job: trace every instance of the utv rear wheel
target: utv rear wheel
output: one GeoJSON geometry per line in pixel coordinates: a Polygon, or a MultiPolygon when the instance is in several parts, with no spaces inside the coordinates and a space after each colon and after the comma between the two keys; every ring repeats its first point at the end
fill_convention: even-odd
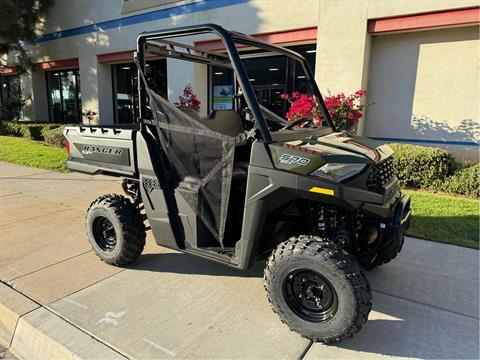
{"type": "Polygon", "coordinates": [[[95,253],[104,261],[109,264],[117,266],[122,266],[133,262],[142,252],[144,248],[146,235],[145,228],[140,211],[126,198],[119,195],[105,195],[98,198],[92,203],[87,211],[86,224],[88,238],[95,253]]]}
{"type": "Polygon", "coordinates": [[[371,307],[371,296],[370,287],[357,261],[345,251],[338,248],[332,243],[318,237],[310,236],[293,237],[279,245],[269,258],[264,274],[264,282],[267,295],[273,309],[284,323],[292,330],[311,340],[329,343],[337,342],[358,332],[367,320],[371,307]]]}

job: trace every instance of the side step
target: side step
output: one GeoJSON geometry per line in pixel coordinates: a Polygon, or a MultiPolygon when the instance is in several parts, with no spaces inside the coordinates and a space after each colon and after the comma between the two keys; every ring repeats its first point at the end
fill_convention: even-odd
{"type": "Polygon", "coordinates": [[[186,248],[182,251],[203,257],[214,261],[221,262],[234,267],[237,265],[235,261],[235,248],[230,248],[210,247],[208,248],[186,248]]]}

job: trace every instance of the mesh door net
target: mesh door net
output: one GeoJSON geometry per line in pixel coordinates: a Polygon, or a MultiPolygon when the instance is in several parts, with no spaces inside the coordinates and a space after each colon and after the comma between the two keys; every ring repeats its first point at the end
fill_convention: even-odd
{"type": "Polygon", "coordinates": [[[148,96],[152,114],[161,144],[172,167],[178,177],[179,183],[176,189],[182,196],[212,234],[223,247],[223,241],[232,175],[235,147],[236,143],[245,140],[246,136],[242,134],[236,137],[232,137],[214,132],[157,94],[148,87],[141,69],[140,74],[145,85],[148,96]]]}

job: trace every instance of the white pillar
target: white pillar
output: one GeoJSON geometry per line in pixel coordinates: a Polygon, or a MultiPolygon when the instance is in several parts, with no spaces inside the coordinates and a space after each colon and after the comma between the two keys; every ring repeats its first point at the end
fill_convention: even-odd
{"type": "Polygon", "coordinates": [[[168,94],[168,100],[173,103],[178,100],[179,96],[183,94],[183,90],[187,84],[192,83],[193,88],[193,63],[186,61],[169,58],[167,58],[167,72],[168,94]]]}
{"type": "Polygon", "coordinates": [[[33,111],[33,107],[34,101],[33,103],[32,84],[32,80],[29,72],[25,74],[22,74],[19,78],[19,83],[21,95],[23,99],[28,99],[20,114],[20,119],[24,121],[34,121],[33,111]]]}
{"type": "Polygon", "coordinates": [[[99,123],[103,125],[114,124],[114,105],[113,98],[112,75],[111,64],[102,64],[97,62],[97,78],[98,84],[99,118],[100,122],[99,123]]]}
{"type": "MultiPolygon", "coordinates": [[[[344,1],[320,1],[315,77],[320,89],[324,95],[328,94],[328,90],[334,93],[342,92],[351,93],[362,88],[366,89],[367,85],[370,50],[370,36],[367,32],[368,1],[342,0],[344,1]],[[341,16],[332,16],[332,14],[341,14],[341,16]]],[[[363,132],[365,117],[359,124],[359,135],[363,132]]]]}
{"type": "Polygon", "coordinates": [[[49,96],[47,88],[46,75],[45,71],[41,70],[36,71],[32,71],[31,76],[31,88],[30,88],[32,100],[32,120],[38,122],[49,122],[48,97],[49,96]]]}

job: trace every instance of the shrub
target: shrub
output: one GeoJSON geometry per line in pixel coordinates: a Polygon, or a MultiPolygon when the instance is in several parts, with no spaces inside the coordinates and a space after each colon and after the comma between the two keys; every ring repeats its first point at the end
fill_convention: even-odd
{"type": "Polygon", "coordinates": [[[44,123],[16,122],[18,121],[0,121],[0,135],[11,136],[23,137],[28,138],[35,140],[44,140],[44,136],[46,132],[52,129],[57,128],[61,126],[60,124],[44,123]]]}
{"type": "Polygon", "coordinates": [[[44,139],[45,139],[45,135],[51,130],[56,129],[62,127],[62,129],[65,127],[60,124],[44,124],[43,128],[42,126],[41,134],[44,139]]]}
{"type": "Polygon", "coordinates": [[[480,198],[480,163],[472,166],[466,167],[457,171],[454,175],[448,178],[438,189],[446,192],[464,195],[473,197],[480,198]]]}
{"type": "Polygon", "coordinates": [[[44,136],[45,142],[46,143],[53,146],[64,148],[66,145],[66,140],[63,134],[64,126],[60,126],[49,130],[45,132],[44,136]]]}
{"type": "Polygon", "coordinates": [[[15,136],[19,137],[23,136],[22,133],[22,127],[19,123],[11,121],[0,121],[0,135],[9,136],[15,136]]]}
{"type": "Polygon", "coordinates": [[[21,130],[22,136],[26,138],[29,138],[33,140],[43,140],[42,131],[44,124],[27,124],[23,125],[22,123],[21,130]]]}
{"type": "Polygon", "coordinates": [[[436,148],[425,147],[407,144],[389,144],[395,152],[393,158],[393,162],[396,173],[400,181],[402,186],[421,188],[438,188],[445,179],[453,174],[458,167],[458,165],[453,156],[446,151],[436,148]]]}

